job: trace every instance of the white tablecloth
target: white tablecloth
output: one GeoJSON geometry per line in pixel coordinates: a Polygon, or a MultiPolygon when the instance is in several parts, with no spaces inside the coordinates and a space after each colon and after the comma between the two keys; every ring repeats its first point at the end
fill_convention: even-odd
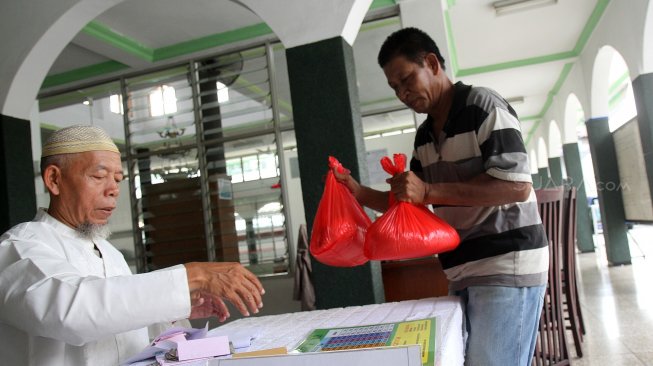
{"type": "Polygon", "coordinates": [[[247,351],[252,351],[285,346],[289,351],[295,348],[313,329],[343,327],[376,324],[437,317],[437,324],[440,334],[436,347],[436,366],[449,366],[464,365],[464,330],[462,309],[459,297],[438,297],[417,300],[329,309],[258,317],[243,318],[214,329],[210,333],[228,334],[232,333],[257,335],[247,351]]]}

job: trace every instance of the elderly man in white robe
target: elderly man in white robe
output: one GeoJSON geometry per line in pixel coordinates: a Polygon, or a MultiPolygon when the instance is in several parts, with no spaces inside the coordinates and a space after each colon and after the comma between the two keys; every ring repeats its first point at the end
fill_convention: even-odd
{"type": "Polygon", "coordinates": [[[118,149],[106,132],[96,127],[74,126],[54,132],[44,146],[41,164],[42,178],[50,194],[49,209],[39,209],[33,221],[17,225],[0,237],[0,365],[115,365],[143,349],[149,341],[146,327],[155,323],[214,316],[223,322],[230,314],[223,300],[230,302],[245,316],[257,312],[262,305],[263,288],[257,277],[238,263],[189,263],[143,274],[132,275],[122,255],[105,239],[108,234],[106,225],[116,205],[120,182],[124,177],[118,149]]]}

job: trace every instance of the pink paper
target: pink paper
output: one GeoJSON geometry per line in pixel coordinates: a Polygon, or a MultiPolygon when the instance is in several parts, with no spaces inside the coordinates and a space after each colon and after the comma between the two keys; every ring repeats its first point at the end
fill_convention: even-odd
{"type": "Polygon", "coordinates": [[[198,339],[185,341],[181,341],[177,343],[177,352],[178,360],[182,361],[194,359],[212,357],[226,355],[230,353],[228,336],[221,336],[219,337],[215,337],[198,339]]]}

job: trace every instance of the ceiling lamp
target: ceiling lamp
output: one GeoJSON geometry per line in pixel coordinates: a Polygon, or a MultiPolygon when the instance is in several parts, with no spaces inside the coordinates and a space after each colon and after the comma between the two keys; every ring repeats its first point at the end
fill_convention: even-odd
{"type": "Polygon", "coordinates": [[[512,97],[504,99],[511,105],[520,104],[524,102],[524,97],[522,96],[515,96],[517,97],[512,97]]]}
{"type": "Polygon", "coordinates": [[[548,5],[552,5],[556,4],[558,0],[502,0],[493,2],[492,5],[497,15],[501,15],[519,11],[531,9],[548,5]]]}

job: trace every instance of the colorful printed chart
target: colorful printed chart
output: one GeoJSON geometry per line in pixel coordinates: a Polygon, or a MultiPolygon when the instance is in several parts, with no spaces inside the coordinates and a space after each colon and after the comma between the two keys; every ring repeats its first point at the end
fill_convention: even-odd
{"type": "Polygon", "coordinates": [[[421,346],[422,365],[433,365],[436,346],[436,318],[419,320],[351,327],[326,329],[316,329],[295,349],[300,352],[313,352],[347,350],[363,348],[393,346],[417,344],[421,346]]]}

